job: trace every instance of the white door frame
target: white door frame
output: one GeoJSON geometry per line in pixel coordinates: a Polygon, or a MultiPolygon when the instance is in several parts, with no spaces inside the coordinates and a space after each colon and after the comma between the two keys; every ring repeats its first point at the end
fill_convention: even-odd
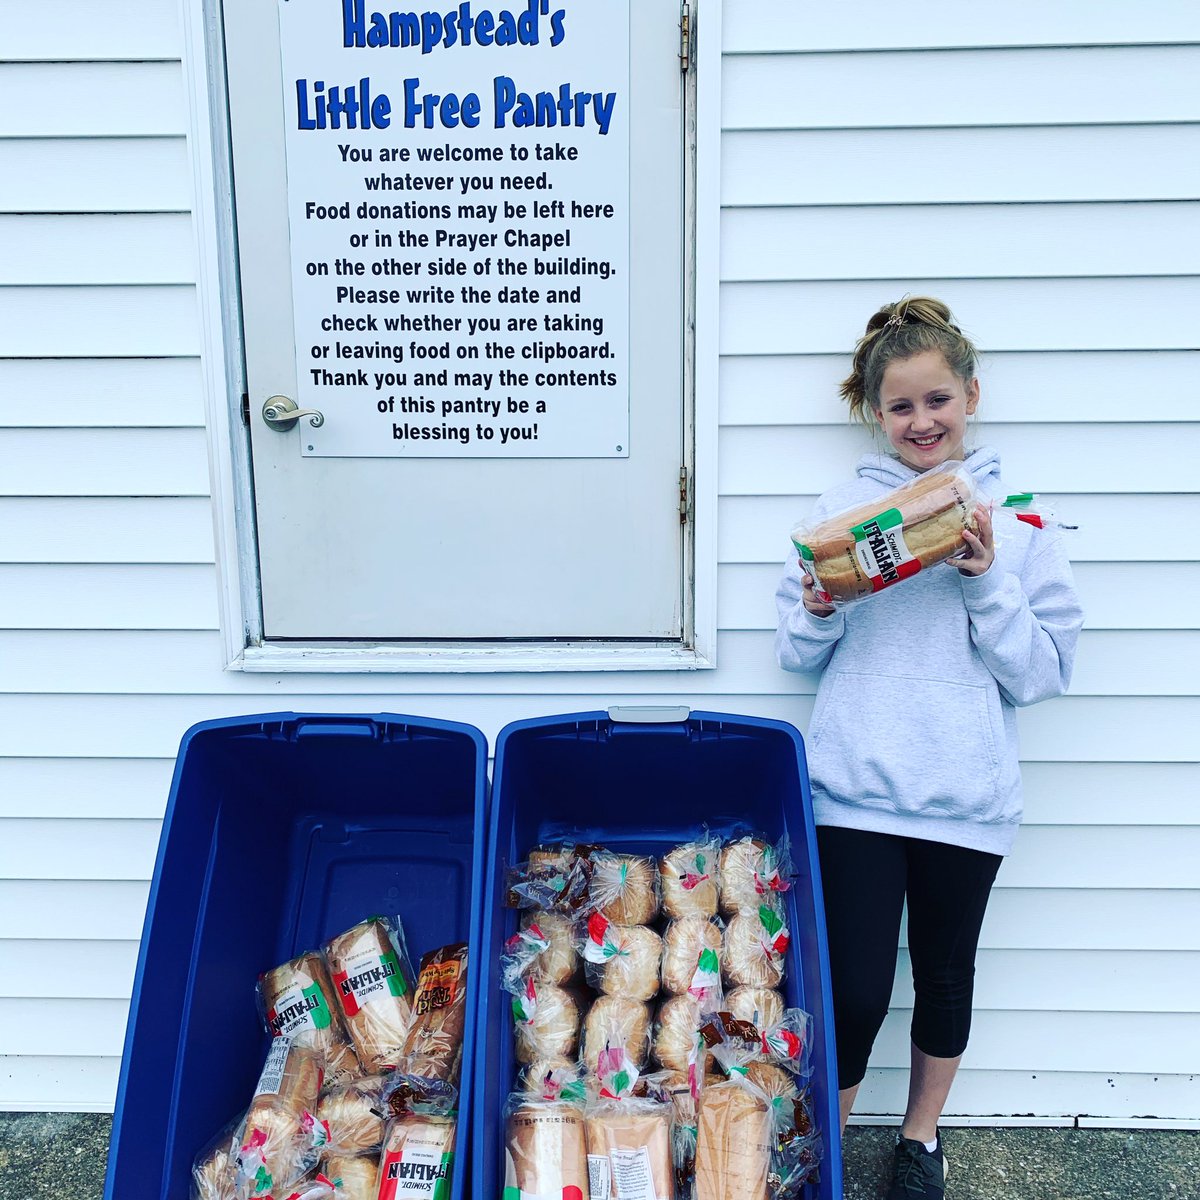
{"type": "Polygon", "coordinates": [[[466,645],[407,643],[403,645],[287,646],[263,644],[249,439],[242,413],[244,386],[229,164],[229,139],[219,0],[179,0],[194,193],[193,220],[197,251],[197,292],[221,627],[226,668],[278,674],[293,672],[394,672],[398,673],[697,670],[715,667],[717,582],[718,287],[719,275],[721,0],[691,0],[692,53],[689,137],[694,236],[688,263],[690,316],[684,332],[693,370],[685,385],[685,444],[690,433],[693,449],[690,496],[692,534],[685,555],[685,581],[691,580],[691,596],[685,595],[685,644],[609,642],[522,644],[503,642],[466,645]]]}

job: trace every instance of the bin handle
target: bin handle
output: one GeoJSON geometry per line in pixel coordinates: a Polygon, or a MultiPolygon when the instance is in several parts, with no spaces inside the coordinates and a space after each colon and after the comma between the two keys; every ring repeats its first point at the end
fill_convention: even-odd
{"type": "Polygon", "coordinates": [[[297,722],[293,734],[293,738],[330,735],[349,736],[358,736],[378,738],[381,732],[379,723],[370,719],[340,718],[338,714],[330,714],[329,719],[305,717],[297,722]]]}
{"type": "Polygon", "coordinates": [[[607,708],[607,715],[612,723],[633,724],[679,724],[687,721],[692,713],[688,705],[648,705],[640,706],[614,705],[607,708]]]}

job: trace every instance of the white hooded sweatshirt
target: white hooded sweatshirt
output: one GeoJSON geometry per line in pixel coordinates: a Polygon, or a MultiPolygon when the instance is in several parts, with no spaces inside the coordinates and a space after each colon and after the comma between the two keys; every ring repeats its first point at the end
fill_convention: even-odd
{"type": "MultiPolygon", "coordinates": [[[[1010,851],[1022,813],[1015,710],[1067,691],[1083,616],[1060,534],[996,515],[996,559],[984,574],[971,577],[944,563],[822,619],[807,612],[802,603],[801,566],[793,552],[777,592],[777,656],[783,669],[821,675],[806,748],[817,824],[847,827],[936,841],[1004,855],[1010,851]]],[[[814,521],[864,503],[913,479],[917,473],[894,457],[870,453],[858,463],[858,478],[821,496],[813,514],[814,521]]],[[[984,494],[1003,501],[997,452],[984,448],[970,455],[965,465],[984,494]]]]}

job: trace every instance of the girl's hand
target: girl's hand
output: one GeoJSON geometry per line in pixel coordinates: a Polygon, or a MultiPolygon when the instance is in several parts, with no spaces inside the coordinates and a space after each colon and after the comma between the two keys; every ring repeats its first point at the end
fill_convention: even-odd
{"type": "Polygon", "coordinates": [[[990,513],[984,506],[977,506],[975,512],[978,528],[978,535],[966,529],[963,535],[967,543],[967,550],[961,555],[948,560],[964,575],[979,576],[986,572],[995,559],[994,535],[990,513]]]}
{"type": "Polygon", "coordinates": [[[814,578],[807,573],[802,576],[803,591],[802,602],[807,611],[818,617],[828,617],[836,611],[834,606],[823,602],[818,599],[814,590],[814,578]]]}

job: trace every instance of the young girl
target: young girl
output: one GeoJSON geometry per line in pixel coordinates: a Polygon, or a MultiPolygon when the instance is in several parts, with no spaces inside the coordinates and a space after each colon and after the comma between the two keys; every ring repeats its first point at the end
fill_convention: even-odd
{"type": "MultiPolygon", "coordinates": [[[[807,746],[826,910],[843,1129],[890,1001],[904,901],[914,985],[909,1093],[888,1200],[944,1196],[944,1164],[937,1124],[969,1036],[976,946],[989,893],[1002,857],[1009,852],[1022,814],[1015,709],[1065,692],[1083,618],[1059,536],[1010,519],[996,538],[997,519],[980,505],[977,535],[967,532],[968,551],[855,605],[836,610],[820,601],[794,553],[777,592],[777,655],[784,669],[821,674],[807,746]]],[[[988,448],[966,451],[967,423],[980,401],[975,349],[939,300],[915,296],[883,307],[869,321],[842,389],[853,417],[881,430],[891,452],[863,456],[855,480],[819,497],[815,521],[882,495],[943,462],[963,460],[984,495],[1003,500],[998,453],[988,448]]]]}

